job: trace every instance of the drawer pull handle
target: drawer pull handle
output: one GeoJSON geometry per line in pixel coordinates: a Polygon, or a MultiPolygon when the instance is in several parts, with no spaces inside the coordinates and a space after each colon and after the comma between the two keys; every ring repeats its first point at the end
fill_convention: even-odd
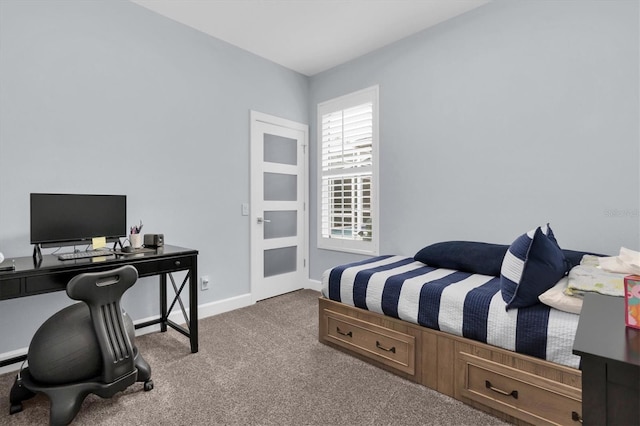
{"type": "Polygon", "coordinates": [[[573,411],[572,414],[572,420],[575,421],[580,422],[578,423],[583,423],[583,420],[581,416],[577,412],[573,411]]]}
{"type": "Polygon", "coordinates": [[[336,330],[338,334],[349,337],[352,337],[352,332],[350,331],[346,332],[341,331],[339,327],[336,327],[336,330]]]}
{"type": "Polygon", "coordinates": [[[180,266],[181,262],[178,260],[175,261],[175,266],[180,266]]]}
{"type": "Polygon", "coordinates": [[[485,383],[486,388],[487,388],[502,395],[508,396],[512,396],[514,399],[518,399],[518,391],[514,390],[510,392],[505,391],[495,387],[489,382],[491,381],[486,380],[485,383]]]}
{"type": "Polygon", "coordinates": [[[396,353],[396,349],[395,346],[394,346],[390,348],[385,347],[381,345],[379,341],[376,341],[376,347],[382,350],[389,352],[396,353]]]}

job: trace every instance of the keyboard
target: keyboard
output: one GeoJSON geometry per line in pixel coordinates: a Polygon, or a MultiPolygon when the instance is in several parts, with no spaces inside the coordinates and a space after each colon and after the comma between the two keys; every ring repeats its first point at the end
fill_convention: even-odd
{"type": "Polygon", "coordinates": [[[94,257],[105,256],[109,256],[115,254],[109,250],[89,250],[87,251],[82,251],[71,253],[67,253],[59,254],[58,257],[59,260],[71,260],[89,258],[94,257]]]}

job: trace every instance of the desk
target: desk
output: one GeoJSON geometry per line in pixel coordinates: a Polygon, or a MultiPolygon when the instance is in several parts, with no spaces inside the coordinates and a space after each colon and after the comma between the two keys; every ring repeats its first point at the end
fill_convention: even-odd
{"type": "MultiPolygon", "coordinates": [[[[165,245],[151,252],[135,253],[122,256],[112,256],[61,261],[54,255],[46,255],[38,262],[32,257],[15,258],[15,271],[0,272],[0,300],[23,297],[64,290],[70,279],[79,273],[104,271],[126,265],[133,265],[138,271],[139,277],[159,276],[160,310],[160,318],[135,325],[136,329],[160,323],[162,333],[166,331],[168,326],[189,337],[192,354],[198,351],[197,284],[197,250],[165,245]],[[172,321],[168,317],[176,303],[179,303],[186,321],[186,328],[172,321]],[[188,316],[179,295],[189,282],[189,314],[188,316]],[[179,271],[188,271],[180,286],[176,285],[172,273],[179,271]],[[167,300],[167,286],[170,281],[176,295],[169,306],[167,300]]],[[[22,356],[0,361],[0,367],[23,361],[27,356],[22,356]]],[[[11,264],[12,258],[4,260],[3,265],[11,264]]]]}
{"type": "Polygon", "coordinates": [[[581,356],[583,421],[588,425],[625,425],[640,424],[640,330],[630,328],[625,326],[624,298],[592,294],[586,294],[573,347],[573,353],[581,356]]]}

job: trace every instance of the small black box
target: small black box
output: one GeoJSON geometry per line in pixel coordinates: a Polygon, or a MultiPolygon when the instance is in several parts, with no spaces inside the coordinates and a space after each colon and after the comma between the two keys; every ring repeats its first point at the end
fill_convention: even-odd
{"type": "Polygon", "coordinates": [[[160,247],[164,245],[164,235],[162,234],[145,234],[144,237],[144,246],[147,247],[160,247]]]}

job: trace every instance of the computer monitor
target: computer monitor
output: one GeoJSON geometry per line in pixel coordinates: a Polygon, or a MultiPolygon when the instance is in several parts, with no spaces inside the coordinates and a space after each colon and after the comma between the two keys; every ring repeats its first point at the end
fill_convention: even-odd
{"type": "Polygon", "coordinates": [[[106,237],[107,241],[114,242],[127,235],[126,212],[126,195],[60,194],[33,193],[30,196],[30,216],[31,230],[30,235],[31,243],[43,247],[65,246],[84,243],[90,244],[93,237],[106,237]]]}

